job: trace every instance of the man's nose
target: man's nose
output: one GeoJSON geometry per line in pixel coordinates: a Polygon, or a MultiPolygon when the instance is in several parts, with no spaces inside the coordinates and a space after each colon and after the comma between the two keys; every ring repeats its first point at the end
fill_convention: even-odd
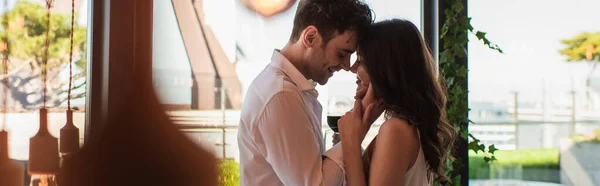
{"type": "Polygon", "coordinates": [[[357,73],[358,67],[359,67],[359,63],[355,62],[350,68],[350,71],[353,73],[357,73]]]}
{"type": "Polygon", "coordinates": [[[340,63],[340,65],[342,68],[343,69],[346,71],[349,71],[351,69],[350,64],[350,59],[342,61],[342,63],[340,63]]]}

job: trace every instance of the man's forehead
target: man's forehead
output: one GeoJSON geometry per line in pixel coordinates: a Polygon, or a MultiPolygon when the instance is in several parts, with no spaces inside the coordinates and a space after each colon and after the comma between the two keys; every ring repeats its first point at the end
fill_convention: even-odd
{"type": "Polygon", "coordinates": [[[351,42],[355,41],[355,37],[356,33],[355,31],[348,30],[338,34],[336,36],[343,40],[347,43],[351,43],[351,42]]]}
{"type": "Polygon", "coordinates": [[[332,39],[336,41],[336,44],[337,48],[349,53],[352,53],[357,50],[355,49],[357,48],[356,39],[355,35],[356,35],[354,31],[345,31],[344,33],[336,35],[334,39],[332,39]]]}
{"type": "Polygon", "coordinates": [[[349,37],[346,41],[348,43],[352,42],[351,41],[354,37],[355,33],[353,31],[350,35],[350,39],[349,37]]]}

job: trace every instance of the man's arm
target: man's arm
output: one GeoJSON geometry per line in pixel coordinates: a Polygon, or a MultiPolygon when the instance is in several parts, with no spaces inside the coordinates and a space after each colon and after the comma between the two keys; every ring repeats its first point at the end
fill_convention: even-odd
{"type": "Polygon", "coordinates": [[[263,144],[257,144],[258,147],[284,185],[320,185],[338,182],[344,180],[344,176],[342,172],[342,168],[331,160],[323,157],[319,141],[321,138],[315,130],[319,130],[311,122],[308,114],[312,112],[305,105],[302,101],[301,95],[296,92],[288,91],[277,93],[268,103],[258,121],[256,131],[254,138],[262,138],[263,144]]]}

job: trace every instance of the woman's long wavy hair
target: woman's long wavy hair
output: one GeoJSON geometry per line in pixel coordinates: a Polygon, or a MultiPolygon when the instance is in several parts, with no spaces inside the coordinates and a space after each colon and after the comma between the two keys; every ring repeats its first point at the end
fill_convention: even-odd
{"type": "Polygon", "coordinates": [[[457,133],[453,126],[447,121],[445,111],[447,98],[446,91],[437,74],[435,63],[430,51],[416,26],[408,20],[394,19],[372,24],[364,30],[364,34],[359,39],[359,47],[358,54],[370,77],[376,98],[382,100],[382,106],[386,111],[386,116],[397,116],[407,119],[410,124],[417,127],[420,135],[421,146],[430,172],[434,174],[438,181],[449,181],[444,169],[446,157],[453,156],[449,152],[453,147],[457,133]]]}

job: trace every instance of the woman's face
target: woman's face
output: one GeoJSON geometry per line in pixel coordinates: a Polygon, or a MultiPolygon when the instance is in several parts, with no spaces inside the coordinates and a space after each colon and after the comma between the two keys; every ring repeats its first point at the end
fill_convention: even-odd
{"type": "Polygon", "coordinates": [[[356,67],[357,81],[356,80],[357,86],[357,90],[355,95],[355,99],[359,99],[358,98],[362,99],[361,104],[362,102],[362,106],[363,112],[369,104],[374,103],[376,102],[374,95],[373,88],[369,85],[371,84],[371,80],[364,66],[360,60],[360,55],[355,63],[356,67]]]}
{"type": "Polygon", "coordinates": [[[356,72],[357,76],[357,85],[356,98],[363,98],[365,95],[371,82],[366,70],[362,64],[359,64],[356,72]]]}

